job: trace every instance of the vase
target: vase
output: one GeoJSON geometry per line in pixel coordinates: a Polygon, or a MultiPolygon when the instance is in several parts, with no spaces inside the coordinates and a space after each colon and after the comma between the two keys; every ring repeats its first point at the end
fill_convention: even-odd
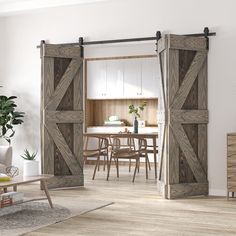
{"type": "Polygon", "coordinates": [[[133,123],[134,133],[138,133],[138,121],[136,116],[133,123]]]}
{"type": "Polygon", "coordinates": [[[39,175],[39,162],[35,160],[24,160],[23,171],[23,175],[26,176],[35,176],[39,175]]]}

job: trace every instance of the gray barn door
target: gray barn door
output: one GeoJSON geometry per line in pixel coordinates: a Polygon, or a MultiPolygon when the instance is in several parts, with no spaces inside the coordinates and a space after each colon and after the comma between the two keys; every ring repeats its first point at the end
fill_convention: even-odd
{"type": "Polygon", "coordinates": [[[171,199],[184,196],[208,194],[207,165],[207,125],[208,121],[207,98],[207,56],[208,52],[207,45],[207,40],[203,37],[194,37],[174,35],[167,35],[158,41],[158,52],[162,77],[162,96],[160,100],[160,110],[158,116],[161,143],[160,148],[160,168],[159,173],[160,187],[164,196],[171,199]]]}
{"type": "Polygon", "coordinates": [[[54,188],[79,186],[84,185],[82,148],[83,146],[83,58],[81,58],[81,51],[80,47],[48,44],[43,43],[41,46],[42,74],[41,128],[41,144],[42,166],[42,173],[55,175],[52,179],[48,181],[48,188],[54,188]]]}

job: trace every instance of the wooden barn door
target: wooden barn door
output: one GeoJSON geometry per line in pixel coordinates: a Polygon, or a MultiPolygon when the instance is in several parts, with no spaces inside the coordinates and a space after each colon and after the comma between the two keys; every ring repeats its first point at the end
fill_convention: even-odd
{"type": "Polygon", "coordinates": [[[173,35],[167,35],[158,41],[158,51],[162,76],[162,96],[161,100],[162,108],[158,115],[159,123],[159,127],[164,127],[160,133],[160,138],[162,142],[160,153],[160,169],[159,174],[160,186],[165,197],[170,199],[193,195],[204,195],[208,194],[207,168],[207,125],[208,121],[207,98],[207,40],[203,37],[193,37],[173,35]]]}
{"type": "Polygon", "coordinates": [[[83,60],[81,57],[81,47],[47,44],[43,43],[41,48],[42,70],[42,89],[41,120],[41,131],[42,143],[41,147],[42,159],[42,174],[52,174],[56,176],[48,181],[48,188],[55,188],[78,186],[84,185],[82,148],[83,146],[83,60]]]}

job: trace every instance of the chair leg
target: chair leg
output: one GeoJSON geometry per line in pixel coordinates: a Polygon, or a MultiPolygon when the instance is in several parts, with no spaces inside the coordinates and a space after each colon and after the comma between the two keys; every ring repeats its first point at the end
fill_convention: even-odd
{"type": "Polygon", "coordinates": [[[100,157],[99,155],[97,158],[97,160],[94,171],[93,175],[92,180],[94,180],[96,173],[96,171],[99,165],[99,161],[100,157]]]}
{"type": "Polygon", "coordinates": [[[106,161],[106,155],[104,155],[103,166],[103,171],[105,171],[106,161]]]}
{"type": "Polygon", "coordinates": [[[86,165],[87,159],[87,157],[84,157],[84,165],[86,165]]]}
{"type": "Polygon", "coordinates": [[[151,170],[151,165],[147,154],[147,159],[150,172],[151,170]]]}
{"type": "Polygon", "coordinates": [[[145,159],[145,163],[146,175],[146,179],[148,179],[148,157],[146,153],[145,157],[146,155],[145,159]]]}
{"type": "Polygon", "coordinates": [[[140,162],[138,162],[138,174],[140,171],[140,162]]]}
{"type": "Polygon", "coordinates": [[[117,157],[116,161],[117,173],[117,178],[119,178],[119,161],[117,157]]]}
{"type": "Polygon", "coordinates": [[[131,159],[129,159],[129,172],[131,172],[131,159]]]}
{"type": "MultiPolygon", "coordinates": [[[[107,172],[107,182],[109,180],[109,174],[110,174],[111,162],[112,162],[112,155],[111,155],[110,160],[108,160],[108,167],[107,167],[108,168],[108,172],[107,172]]],[[[108,159],[109,159],[109,158],[108,159]]]]}
{"type": "Polygon", "coordinates": [[[138,159],[136,159],[136,163],[134,172],[133,177],[132,183],[133,181],[134,183],[136,174],[139,164],[139,163],[138,159]]]}
{"type": "Polygon", "coordinates": [[[100,157],[98,161],[98,166],[97,170],[100,171],[100,157]]]}

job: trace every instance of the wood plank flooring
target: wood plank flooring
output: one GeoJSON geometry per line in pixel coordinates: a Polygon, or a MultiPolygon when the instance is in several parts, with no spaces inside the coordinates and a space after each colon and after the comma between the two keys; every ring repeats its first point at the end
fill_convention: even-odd
{"type": "MultiPolygon", "coordinates": [[[[119,181],[115,175],[115,169],[111,169],[111,177],[109,181],[105,181],[105,172],[100,171],[93,182],[91,179],[93,168],[87,166],[85,170],[86,181],[85,188],[73,189],[65,191],[52,191],[52,196],[58,194],[70,195],[78,194],[82,197],[93,200],[102,199],[115,202],[114,204],[101,209],[96,210],[83,215],[74,217],[66,221],[42,228],[34,232],[26,234],[28,236],[48,236],[57,235],[62,236],[89,235],[93,236],[124,235],[175,236],[203,236],[218,235],[223,236],[232,235],[236,235],[236,200],[226,201],[226,198],[214,197],[199,197],[177,200],[169,200],[161,199],[157,194],[157,188],[153,169],[150,174],[150,180],[146,181],[144,168],[142,168],[134,184],[131,182],[132,178],[132,172],[128,174],[128,167],[122,167],[119,181]]],[[[30,185],[23,190],[32,195],[39,193],[30,185]]]]}

